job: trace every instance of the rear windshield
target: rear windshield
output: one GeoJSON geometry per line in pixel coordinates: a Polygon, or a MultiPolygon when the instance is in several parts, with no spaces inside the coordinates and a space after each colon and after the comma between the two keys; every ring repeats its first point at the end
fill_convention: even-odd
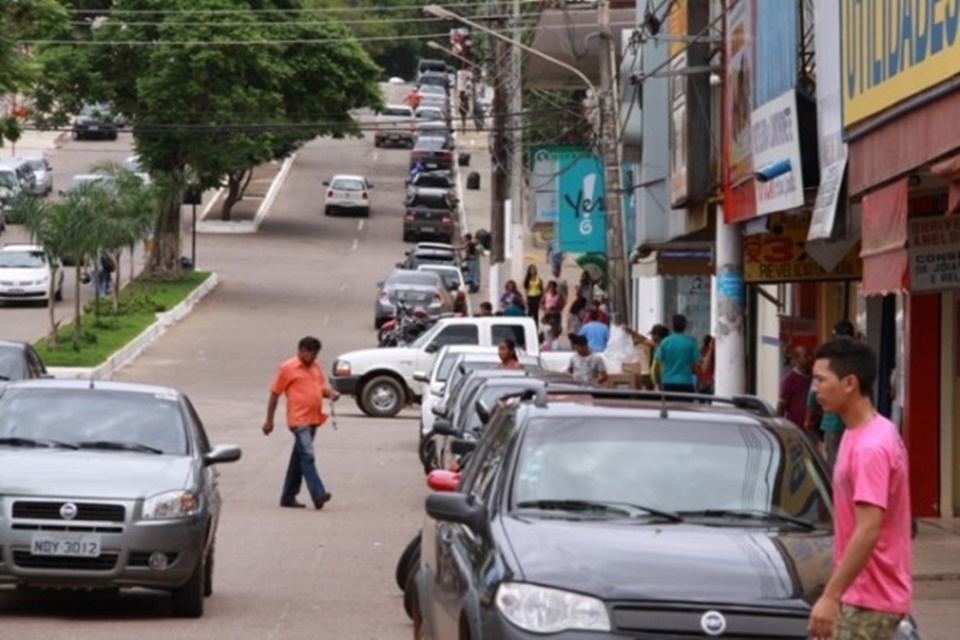
{"type": "Polygon", "coordinates": [[[331,188],[348,191],[362,191],[364,187],[363,182],[355,179],[336,179],[331,184],[331,188]]]}
{"type": "Polygon", "coordinates": [[[426,136],[420,136],[417,140],[415,148],[419,150],[442,150],[444,143],[444,138],[440,137],[426,136]]]}
{"type": "Polygon", "coordinates": [[[45,160],[39,159],[34,160],[29,160],[25,163],[35,171],[46,171],[46,164],[45,160]]]}
{"type": "Polygon", "coordinates": [[[387,107],[381,114],[385,116],[402,117],[410,117],[412,112],[408,109],[398,108],[391,108],[387,107]]]}
{"type": "Polygon", "coordinates": [[[394,271],[388,278],[386,283],[394,286],[402,284],[424,286],[436,286],[438,283],[438,278],[435,273],[409,270],[394,271]]]}
{"type": "Polygon", "coordinates": [[[416,113],[416,118],[424,119],[443,120],[443,114],[441,109],[430,107],[426,108],[419,108],[416,113]]]}
{"type": "Polygon", "coordinates": [[[408,207],[415,208],[449,209],[450,205],[445,195],[438,195],[422,193],[416,193],[408,202],[408,207]]]}

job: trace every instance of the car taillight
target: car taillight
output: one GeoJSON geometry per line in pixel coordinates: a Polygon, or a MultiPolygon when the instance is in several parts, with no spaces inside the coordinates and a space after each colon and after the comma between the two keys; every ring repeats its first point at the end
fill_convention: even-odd
{"type": "Polygon", "coordinates": [[[448,215],[444,215],[441,221],[444,223],[450,223],[452,220],[452,218],[448,215]]]}
{"type": "Polygon", "coordinates": [[[382,289],[378,297],[382,300],[389,300],[390,296],[390,291],[387,289],[382,289]]]}
{"type": "Polygon", "coordinates": [[[439,303],[442,302],[442,296],[438,293],[434,293],[434,295],[433,297],[435,302],[439,303]]]}
{"type": "Polygon", "coordinates": [[[368,193],[364,191],[362,194],[362,199],[367,200],[368,198],[368,193]]]}
{"type": "Polygon", "coordinates": [[[406,221],[412,221],[416,218],[412,212],[407,212],[404,217],[405,222],[406,221]]]}
{"type": "Polygon", "coordinates": [[[414,158],[420,158],[424,155],[422,151],[414,151],[412,152],[411,153],[411,157],[414,158]]]}
{"type": "Polygon", "coordinates": [[[332,189],[329,189],[326,193],[326,197],[329,198],[330,198],[334,197],[334,193],[332,189]]]}
{"type": "Polygon", "coordinates": [[[458,291],[456,297],[456,301],[461,302],[465,300],[465,293],[462,291],[458,291]]]}

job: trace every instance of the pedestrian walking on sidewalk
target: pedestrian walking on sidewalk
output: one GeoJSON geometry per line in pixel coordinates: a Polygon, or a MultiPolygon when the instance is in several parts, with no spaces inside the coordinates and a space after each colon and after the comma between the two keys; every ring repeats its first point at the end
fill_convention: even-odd
{"type": "Polygon", "coordinates": [[[871,395],[877,372],[877,361],[873,350],[863,342],[841,338],[822,344],[814,353],[813,388],[820,406],[839,415],[846,427],[833,474],[834,515],[834,570],[822,594],[810,612],[808,629],[812,638],[839,640],[892,640],[901,620],[910,613],[912,596],[911,559],[911,515],[906,448],[894,424],[876,412],[871,395]]]}
{"type": "Polygon", "coordinates": [[[544,283],[542,279],[538,274],[536,266],[530,263],[527,269],[523,284],[527,302],[527,314],[534,319],[536,327],[539,331],[539,321],[540,305],[544,290],[544,283]]]}
{"type": "Polygon", "coordinates": [[[268,436],[274,429],[274,418],[280,396],[286,396],[286,421],[294,440],[280,500],[280,507],[305,508],[304,504],[296,500],[304,480],[315,508],[320,510],[332,497],[323,484],[316,467],[314,441],[317,429],[328,419],[323,410],[323,397],[335,402],[340,395],[330,387],[317,360],[321,347],[319,339],[308,335],[299,341],[297,355],[284,362],[279,366],[270,390],[266,419],[261,430],[268,436]]]}
{"type": "Polygon", "coordinates": [[[469,96],[467,90],[462,90],[459,92],[458,105],[458,110],[461,121],[461,132],[466,133],[466,122],[469,111],[469,96]]]}
{"type": "Polygon", "coordinates": [[[793,349],[790,356],[791,368],[781,380],[777,410],[778,415],[782,416],[797,426],[803,427],[812,440],[814,445],[819,441],[819,434],[817,428],[808,428],[807,413],[807,398],[812,382],[811,373],[812,363],[810,355],[805,347],[797,344],[793,349]]]}
{"type": "MultiPolygon", "coordinates": [[[[504,310],[514,303],[516,296],[520,295],[516,282],[511,279],[504,284],[504,289],[500,296],[499,301],[500,309],[504,310]]],[[[522,295],[521,297],[521,305],[522,303],[522,295]]]]}
{"type": "Polygon", "coordinates": [[[579,335],[583,337],[587,342],[591,351],[598,354],[605,351],[609,338],[610,331],[608,326],[599,320],[598,312],[592,308],[586,311],[586,321],[579,331],[579,335]]]}
{"type": "Polygon", "coordinates": [[[687,326],[687,318],[681,314],[675,314],[672,319],[673,332],[661,341],[657,348],[654,358],[655,364],[659,365],[659,372],[661,383],[661,388],[665,391],[688,393],[695,393],[694,381],[701,358],[699,346],[695,339],[685,334],[687,326]]]}
{"type": "Polygon", "coordinates": [[[467,270],[467,283],[471,293],[475,293],[479,291],[481,283],[480,278],[480,249],[479,244],[469,232],[463,236],[464,242],[462,248],[464,252],[464,259],[467,270]]]}
{"type": "Polygon", "coordinates": [[[543,323],[549,327],[555,329],[558,336],[562,331],[562,313],[567,301],[560,292],[556,281],[552,280],[547,283],[547,286],[540,303],[543,323]]]}

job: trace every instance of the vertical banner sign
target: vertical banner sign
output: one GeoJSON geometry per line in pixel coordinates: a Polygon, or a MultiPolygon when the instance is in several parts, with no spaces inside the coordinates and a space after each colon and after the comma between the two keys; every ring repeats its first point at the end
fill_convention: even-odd
{"type": "MultiPolygon", "coordinates": [[[[680,207],[687,200],[689,183],[687,153],[689,145],[687,122],[688,118],[687,107],[686,77],[682,72],[687,66],[686,43],[673,41],[669,45],[669,53],[671,57],[669,82],[670,108],[670,185],[671,205],[680,207]]],[[[669,35],[678,36],[688,35],[688,13],[687,0],[677,0],[672,3],[669,15],[669,35]]]]}
{"type": "Polygon", "coordinates": [[[911,217],[908,222],[908,233],[910,274],[910,292],[921,292],[954,289],[960,288],[960,216],[911,217]]]}
{"type": "Polygon", "coordinates": [[[538,225],[552,225],[557,224],[560,206],[560,180],[565,166],[576,159],[589,155],[584,145],[535,145],[530,148],[530,157],[532,161],[530,168],[530,182],[528,210],[533,212],[529,221],[531,227],[538,225]]]}
{"type": "Polygon", "coordinates": [[[729,10],[727,31],[728,89],[729,129],[728,160],[729,180],[731,185],[735,185],[747,178],[752,173],[751,116],[753,109],[753,77],[754,73],[753,54],[752,0],[740,0],[729,10]]]}
{"type": "Polygon", "coordinates": [[[817,102],[818,148],[821,171],[821,179],[807,240],[828,239],[832,236],[841,193],[848,152],[843,137],[840,53],[840,28],[837,20],[838,10],[836,0],[814,0],[815,48],[818,61],[817,68],[817,102]]]}
{"type": "Polygon", "coordinates": [[[561,169],[559,196],[559,242],[561,251],[573,253],[606,253],[606,212],[604,206],[604,187],[602,165],[600,159],[594,156],[565,159],[561,169]]]}
{"type": "Polygon", "coordinates": [[[765,182],[756,183],[756,203],[758,216],[778,211],[783,211],[803,206],[804,202],[803,183],[795,91],[791,89],[754,110],[751,119],[752,133],[753,161],[757,171],[785,162],[789,163],[789,168],[781,175],[765,182]]]}

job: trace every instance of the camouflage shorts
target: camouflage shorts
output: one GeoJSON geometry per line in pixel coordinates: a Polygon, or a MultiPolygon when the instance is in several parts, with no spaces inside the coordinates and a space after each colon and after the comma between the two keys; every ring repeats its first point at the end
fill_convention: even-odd
{"type": "Polygon", "coordinates": [[[898,625],[904,616],[899,614],[895,614],[865,609],[842,603],[839,617],[835,625],[831,640],[892,640],[897,630],[898,625]]]}

